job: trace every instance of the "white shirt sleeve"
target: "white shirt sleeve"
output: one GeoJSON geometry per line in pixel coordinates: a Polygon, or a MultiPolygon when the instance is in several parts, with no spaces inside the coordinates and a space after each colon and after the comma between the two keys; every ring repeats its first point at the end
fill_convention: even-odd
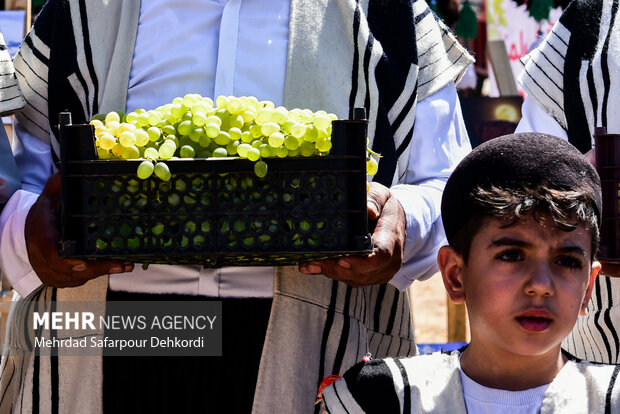
{"type": "Polygon", "coordinates": [[[19,187],[20,183],[19,174],[10,148],[10,144],[3,123],[0,128],[0,205],[6,203],[10,197],[19,187]]]}
{"type": "Polygon", "coordinates": [[[14,121],[13,151],[16,163],[21,175],[22,189],[17,191],[10,199],[0,215],[0,265],[3,274],[12,286],[22,297],[26,297],[35,290],[43,284],[29,263],[24,231],[26,218],[30,209],[37,199],[54,169],[49,145],[38,138],[28,133],[21,128],[18,122],[14,121]]]}
{"type": "Polygon", "coordinates": [[[536,132],[545,133],[559,137],[565,140],[569,140],[566,132],[555,119],[545,112],[533,99],[526,97],[522,106],[522,117],[518,125],[515,130],[515,133],[528,132],[536,132]]]}
{"type": "Polygon", "coordinates": [[[445,244],[445,235],[441,218],[441,198],[447,179],[456,166],[471,150],[471,146],[463,119],[455,85],[451,83],[434,94],[417,103],[414,131],[410,149],[409,162],[404,184],[394,185],[391,189],[403,207],[406,217],[406,238],[403,265],[390,282],[394,286],[401,290],[405,289],[416,279],[425,280],[437,271],[436,259],[439,248],[445,244]]]}

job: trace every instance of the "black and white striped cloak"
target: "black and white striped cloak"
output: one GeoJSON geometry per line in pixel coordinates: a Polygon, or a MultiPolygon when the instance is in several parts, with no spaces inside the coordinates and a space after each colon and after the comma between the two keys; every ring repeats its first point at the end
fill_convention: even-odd
{"type": "MultiPolygon", "coordinates": [[[[384,156],[377,178],[387,185],[399,182],[406,170],[417,102],[461,77],[472,59],[430,10],[424,0],[328,0],[292,0],[284,105],[288,107],[322,108],[344,118],[350,117],[354,107],[365,106],[369,119],[369,137],[374,148],[384,156]]],[[[300,275],[294,267],[277,268],[274,286],[274,301],[261,361],[253,411],[257,413],[286,412],[313,412],[317,386],[325,375],[343,372],[368,352],[378,356],[415,354],[416,350],[407,294],[387,285],[353,288],[320,276],[300,275]]],[[[78,0],[49,0],[38,18],[14,62],[28,107],[18,115],[21,126],[56,148],[55,126],[59,111],[71,110],[75,122],[85,121],[94,113],[124,108],[140,6],[138,1],[78,0]]],[[[0,367],[0,412],[99,412],[101,408],[101,358],[35,358],[19,355],[24,333],[16,329],[9,334],[9,344],[0,367]]],[[[19,308],[29,306],[29,300],[46,302],[78,297],[104,300],[107,278],[102,277],[74,289],[44,289],[25,300],[20,298],[13,306],[12,326],[18,328],[19,308]]]]}
{"type": "MultiPolygon", "coordinates": [[[[325,411],[330,414],[358,414],[362,413],[391,414],[401,413],[406,414],[467,414],[460,373],[459,350],[448,354],[442,352],[405,358],[388,358],[358,364],[345,373],[343,377],[327,388],[322,394],[325,411]]],[[[620,385],[617,380],[620,366],[603,365],[586,362],[568,361],[551,383],[545,394],[540,411],[541,414],[560,413],[617,413],[620,409],[620,385]]]]}
{"type": "MultiPolygon", "coordinates": [[[[609,133],[620,134],[620,118],[616,112],[620,103],[620,20],[618,16],[618,0],[580,0],[571,3],[542,44],[524,58],[524,69],[519,79],[528,95],[566,130],[569,141],[584,153],[592,149],[594,127],[606,127],[609,133]]],[[[588,306],[588,315],[579,317],[575,328],[563,344],[564,349],[578,358],[605,363],[620,363],[620,279],[601,276],[597,278],[592,298],[588,306]]]]}

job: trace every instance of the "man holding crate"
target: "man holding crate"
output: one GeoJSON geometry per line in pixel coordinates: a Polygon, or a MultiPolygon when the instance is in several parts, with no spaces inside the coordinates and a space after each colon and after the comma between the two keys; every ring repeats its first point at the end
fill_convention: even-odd
{"type": "Polygon", "coordinates": [[[193,298],[222,301],[224,319],[224,357],[203,359],[93,358],[86,360],[51,360],[42,364],[10,354],[3,358],[1,384],[5,407],[28,407],[37,402],[44,411],[78,412],[82,406],[111,412],[142,410],[159,411],[213,409],[228,412],[312,412],[318,383],[327,375],[341,373],[367,353],[379,356],[416,353],[406,289],[413,280],[427,278],[435,272],[435,254],[444,237],[439,211],[441,192],[451,170],[470,149],[454,86],[472,60],[423,1],[364,2],[299,0],[187,1],[108,2],[99,0],[51,1],[44,7],[14,62],[28,106],[17,116],[15,156],[22,173],[22,189],[13,196],[0,219],[2,266],[19,295],[15,308],[32,301],[67,300],[189,300],[193,298]],[[131,264],[60,259],[56,252],[59,199],[59,181],[54,162],[58,146],[54,128],[59,112],[69,109],[75,123],[87,121],[95,113],[121,109],[152,108],[189,92],[205,96],[250,95],[288,107],[323,109],[349,119],[355,107],[365,107],[369,118],[369,139],[373,148],[384,156],[368,194],[369,216],[374,223],[375,248],[370,257],[308,263],[296,267],[205,269],[199,266],[152,265],[146,270],[131,264]],[[57,399],[34,398],[52,393],[57,399]],[[29,374],[9,376],[8,371],[29,374]]]}

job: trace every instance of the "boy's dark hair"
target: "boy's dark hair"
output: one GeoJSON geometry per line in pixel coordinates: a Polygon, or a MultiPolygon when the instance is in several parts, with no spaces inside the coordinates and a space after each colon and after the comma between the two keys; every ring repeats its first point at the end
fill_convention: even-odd
{"type": "Polygon", "coordinates": [[[508,226],[532,214],[535,219],[549,217],[558,228],[570,232],[582,223],[592,232],[592,253],[594,258],[598,245],[602,206],[600,179],[594,168],[576,148],[564,140],[550,135],[537,133],[523,133],[503,136],[491,140],[477,147],[460,162],[446,184],[442,201],[442,216],[448,243],[467,261],[472,240],[486,218],[492,217],[504,220],[508,226]]]}

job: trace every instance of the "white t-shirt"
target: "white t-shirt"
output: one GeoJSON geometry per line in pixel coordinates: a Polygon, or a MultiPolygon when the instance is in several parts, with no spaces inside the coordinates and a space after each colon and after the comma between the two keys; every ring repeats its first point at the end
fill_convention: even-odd
{"type": "Polygon", "coordinates": [[[460,368],[461,379],[466,406],[468,414],[539,414],[545,394],[550,384],[543,385],[538,387],[520,391],[510,391],[491,388],[481,385],[470,378],[460,368]]]}

